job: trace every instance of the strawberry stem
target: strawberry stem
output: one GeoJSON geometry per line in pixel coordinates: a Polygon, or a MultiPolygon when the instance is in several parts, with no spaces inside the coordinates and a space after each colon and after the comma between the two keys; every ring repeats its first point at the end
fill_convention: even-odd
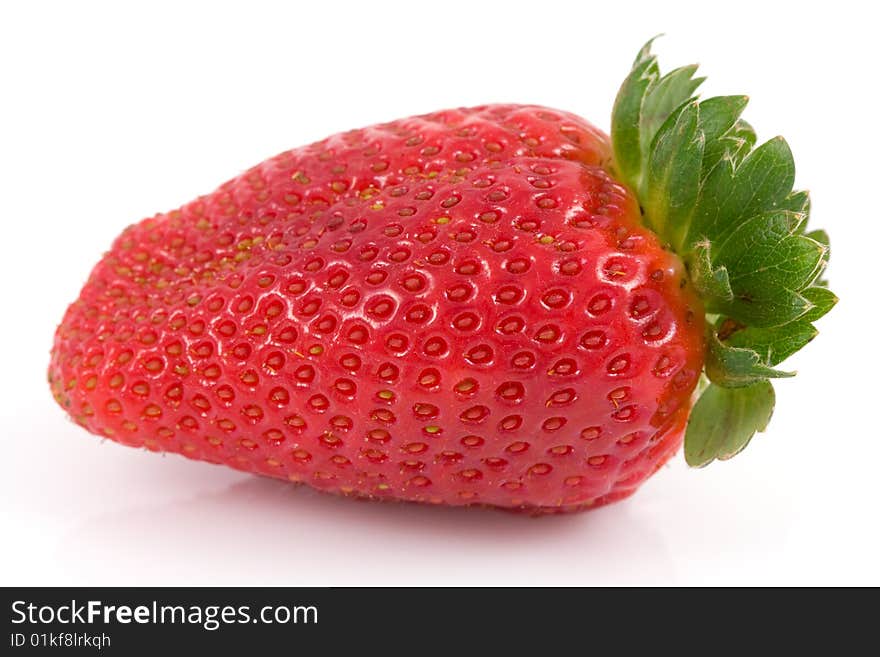
{"type": "Polygon", "coordinates": [[[651,53],[652,39],[640,50],[615,102],[611,126],[616,172],[638,196],[646,226],[658,234],[683,259],[693,285],[710,315],[705,374],[709,381],[693,409],[685,439],[685,454],[689,464],[699,466],[737,454],[757,431],[763,431],[772,413],[774,396],[769,379],[793,375],[773,368],[817,335],[812,323],[830,310],[838,300],[821,279],[830,253],[825,231],[806,231],[810,205],[808,193],[793,190],[795,167],[790,148],[781,136],[757,146],[754,129],[740,117],[747,103],[747,96],[725,96],[701,100],[694,94],[705,78],[694,77],[697,66],[685,66],[661,76],[656,56],[651,53]]]}

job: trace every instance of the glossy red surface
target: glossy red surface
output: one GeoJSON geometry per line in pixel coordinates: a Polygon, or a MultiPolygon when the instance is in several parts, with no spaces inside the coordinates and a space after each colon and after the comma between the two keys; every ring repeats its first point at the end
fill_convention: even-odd
{"type": "Polygon", "coordinates": [[[678,260],[639,224],[634,198],[610,176],[608,137],[573,114],[532,106],[487,106],[442,112],[341,134],[268,160],[209,194],[175,211],[142,221],[126,230],[101,261],[57,330],[49,375],[55,397],[80,425],[123,444],[176,453],[347,494],[447,504],[484,504],[546,512],[593,507],[629,495],[677,449],[702,363],[703,313],[678,260]]]}

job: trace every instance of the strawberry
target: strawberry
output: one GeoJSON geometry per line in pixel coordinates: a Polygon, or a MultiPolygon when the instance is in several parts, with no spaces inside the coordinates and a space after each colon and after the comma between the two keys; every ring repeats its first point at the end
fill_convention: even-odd
{"type": "Polygon", "coordinates": [[[649,44],[642,49],[615,102],[611,138],[574,114],[537,106],[492,105],[444,111],[343,133],[269,159],[191,203],[126,228],[97,266],[56,332],[48,378],[57,402],[85,429],[127,445],[169,452],[350,495],[455,505],[481,504],[543,513],[595,507],[628,496],[685,442],[685,457],[693,466],[734,455],[769,421],[774,395],[769,379],[789,374],[773,368],[816,335],[812,325],[836,300],[819,279],[828,258],[826,234],[805,231],[809,197],[792,189],[794,165],[781,137],[755,148],[754,131],[740,118],[744,97],[696,99],[695,66],[661,76],[649,44]]]}

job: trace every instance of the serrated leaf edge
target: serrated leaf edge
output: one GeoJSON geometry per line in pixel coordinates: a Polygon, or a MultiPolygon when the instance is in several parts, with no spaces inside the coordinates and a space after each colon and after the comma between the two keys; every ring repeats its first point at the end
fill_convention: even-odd
{"type": "Polygon", "coordinates": [[[663,75],[651,50],[653,38],[640,51],[616,100],[612,121],[612,140],[617,176],[638,195],[645,224],[682,257],[694,287],[704,302],[709,326],[705,371],[711,386],[734,390],[793,375],[774,366],[811,341],[816,332],[812,323],[830,310],[837,300],[822,278],[830,253],[826,231],[807,228],[810,211],[809,193],[793,190],[794,162],[786,140],[778,136],[758,146],[753,127],[740,117],[749,99],[745,95],[700,99],[693,94],[705,78],[696,77],[697,66],[683,66],[663,75]],[[719,329],[727,321],[742,328],[733,345],[727,344],[719,329]],[[697,192],[689,191],[696,177],[697,192]]]}

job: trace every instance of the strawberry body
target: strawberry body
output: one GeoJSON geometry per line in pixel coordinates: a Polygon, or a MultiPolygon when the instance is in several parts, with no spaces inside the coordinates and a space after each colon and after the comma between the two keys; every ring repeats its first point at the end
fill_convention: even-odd
{"type": "Polygon", "coordinates": [[[679,447],[704,357],[704,312],[677,257],[640,223],[639,203],[609,172],[610,146],[606,136],[575,115],[534,106],[496,105],[441,112],[341,134],[270,159],[188,205],[130,226],[104,256],[57,330],[48,376],[57,400],[85,429],[127,445],[170,452],[347,494],[457,505],[481,504],[546,512],[592,507],[627,496],[679,447]]]}

